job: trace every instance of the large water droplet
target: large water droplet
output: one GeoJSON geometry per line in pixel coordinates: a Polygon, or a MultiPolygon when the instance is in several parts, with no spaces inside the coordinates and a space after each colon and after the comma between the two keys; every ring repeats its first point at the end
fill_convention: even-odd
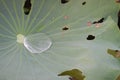
{"type": "Polygon", "coordinates": [[[38,33],[30,35],[29,35],[25,37],[24,41],[24,45],[27,49],[29,51],[32,53],[41,53],[45,51],[50,48],[50,47],[52,43],[50,39],[46,34],[42,33],[38,33]]]}

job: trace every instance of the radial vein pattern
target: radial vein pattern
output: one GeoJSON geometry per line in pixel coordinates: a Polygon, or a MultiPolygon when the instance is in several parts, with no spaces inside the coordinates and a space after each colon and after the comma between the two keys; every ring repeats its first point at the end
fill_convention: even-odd
{"type": "Polygon", "coordinates": [[[119,9],[119,4],[112,0],[106,1],[108,0],[98,0],[100,1],[94,0],[65,0],[65,2],[61,0],[4,0],[0,0],[0,80],[65,80],[70,79],[67,77],[61,77],[57,75],[62,72],[73,69],[79,69],[85,76],[85,80],[116,80],[120,72],[120,59],[112,56],[107,53],[107,49],[120,50],[120,32],[117,26],[117,13],[119,9]],[[36,44],[34,40],[38,40],[36,42],[40,43],[44,37],[39,36],[32,38],[31,36],[29,39],[31,43],[28,43],[27,47],[32,47],[32,49],[38,50],[37,53],[33,53],[28,50],[24,44],[24,39],[22,43],[17,42],[17,35],[20,34],[26,37],[36,34],[42,34],[46,34],[47,39],[49,38],[52,43],[49,48],[42,52],[37,49],[42,49],[45,44],[38,45],[36,44]],[[24,9],[25,2],[28,2],[26,9],[24,9]],[[28,14],[25,14],[25,10],[29,12],[28,14]],[[31,2],[31,7],[30,5],[31,2]]]}

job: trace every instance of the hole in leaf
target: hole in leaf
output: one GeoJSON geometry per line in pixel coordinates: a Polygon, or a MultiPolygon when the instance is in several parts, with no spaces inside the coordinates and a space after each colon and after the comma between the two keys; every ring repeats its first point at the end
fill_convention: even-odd
{"type": "Polygon", "coordinates": [[[64,28],[61,29],[63,30],[68,30],[69,28],[68,27],[64,27],[64,28]]]}
{"type": "Polygon", "coordinates": [[[64,4],[69,2],[71,0],[61,0],[61,3],[64,4]]]}
{"type": "Polygon", "coordinates": [[[104,18],[99,19],[101,20],[95,21],[94,20],[93,24],[100,23],[102,23],[104,20],[104,18]]]}
{"type": "Polygon", "coordinates": [[[86,3],[85,0],[82,4],[83,5],[87,4],[86,3]]]}
{"type": "Polygon", "coordinates": [[[24,4],[24,7],[23,7],[25,15],[28,15],[30,12],[32,4],[31,5],[31,0],[26,0],[24,4]]]}
{"type": "Polygon", "coordinates": [[[95,38],[96,37],[92,35],[88,35],[87,40],[94,40],[95,38]]]}
{"type": "Polygon", "coordinates": [[[117,23],[120,30],[120,11],[119,9],[118,16],[118,23],[117,23]]]}

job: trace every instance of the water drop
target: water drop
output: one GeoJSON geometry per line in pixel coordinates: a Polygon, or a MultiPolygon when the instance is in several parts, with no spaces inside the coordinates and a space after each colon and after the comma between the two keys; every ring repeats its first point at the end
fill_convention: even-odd
{"type": "Polygon", "coordinates": [[[42,33],[38,33],[30,35],[29,35],[25,37],[24,41],[24,45],[27,49],[29,51],[32,53],[41,53],[49,49],[52,43],[50,39],[46,34],[42,33]]]}

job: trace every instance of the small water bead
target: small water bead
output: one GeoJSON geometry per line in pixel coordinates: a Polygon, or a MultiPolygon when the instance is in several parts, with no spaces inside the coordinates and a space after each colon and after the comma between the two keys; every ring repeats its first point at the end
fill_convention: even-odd
{"type": "Polygon", "coordinates": [[[24,45],[27,49],[29,51],[32,53],[41,53],[49,49],[52,43],[50,39],[46,34],[42,33],[38,33],[30,35],[29,35],[25,37],[24,41],[24,45]]]}

